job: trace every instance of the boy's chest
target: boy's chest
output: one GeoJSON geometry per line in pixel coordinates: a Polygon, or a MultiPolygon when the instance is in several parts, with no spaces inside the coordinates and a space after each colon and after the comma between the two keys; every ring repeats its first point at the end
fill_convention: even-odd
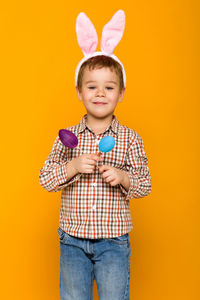
{"type": "Polygon", "coordinates": [[[78,135],[78,145],[77,147],[73,149],[69,149],[67,153],[67,159],[72,159],[86,153],[89,154],[95,153],[97,154],[100,152],[98,146],[99,143],[101,139],[102,138],[108,135],[112,136],[115,140],[115,144],[114,148],[110,151],[109,152],[101,153],[101,157],[103,157],[103,161],[100,163],[103,164],[110,165],[114,167],[122,169],[125,168],[126,160],[126,158],[128,151],[129,142],[127,138],[122,138],[118,137],[113,134],[108,134],[101,136],[96,136],[91,134],[89,135],[78,135]]]}

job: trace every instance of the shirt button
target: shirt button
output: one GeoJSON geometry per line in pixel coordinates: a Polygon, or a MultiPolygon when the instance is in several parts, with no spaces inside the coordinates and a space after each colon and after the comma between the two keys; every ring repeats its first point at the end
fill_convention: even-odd
{"type": "Polygon", "coordinates": [[[96,206],[95,204],[92,208],[92,210],[96,210],[96,206]]]}
{"type": "Polygon", "coordinates": [[[94,182],[92,185],[95,187],[96,185],[97,187],[97,182],[94,182]]]}

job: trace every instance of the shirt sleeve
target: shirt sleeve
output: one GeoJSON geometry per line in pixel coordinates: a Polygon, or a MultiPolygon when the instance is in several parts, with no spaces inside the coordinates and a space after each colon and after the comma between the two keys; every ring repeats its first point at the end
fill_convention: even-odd
{"type": "Polygon", "coordinates": [[[40,169],[39,176],[39,182],[41,186],[49,192],[57,192],[66,187],[74,182],[79,179],[82,174],[80,172],[69,180],[68,177],[66,170],[66,164],[70,161],[68,160],[67,159],[67,149],[62,143],[60,140],[59,136],[57,136],[50,153],[42,169],[40,169]]]}
{"type": "Polygon", "coordinates": [[[135,132],[135,134],[132,138],[130,144],[127,155],[126,164],[126,170],[130,180],[130,186],[128,190],[128,191],[121,185],[120,184],[120,188],[122,192],[125,196],[125,200],[129,200],[135,198],[141,198],[147,196],[151,191],[151,178],[148,166],[147,167],[148,161],[147,157],[145,153],[143,141],[139,134],[135,132]]]}

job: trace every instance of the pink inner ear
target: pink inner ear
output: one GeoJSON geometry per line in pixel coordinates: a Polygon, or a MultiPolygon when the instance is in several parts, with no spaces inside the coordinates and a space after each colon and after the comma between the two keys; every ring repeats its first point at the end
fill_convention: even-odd
{"type": "Polygon", "coordinates": [[[102,33],[101,46],[101,50],[108,54],[112,54],[114,52],[113,51],[121,39],[122,38],[125,26],[125,14],[123,10],[120,10],[116,12],[112,18],[104,27],[102,33]]]}
{"type": "Polygon", "coordinates": [[[98,37],[94,26],[90,20],[86,15],[86,14],[82,12],[82,13],[79,14],[76,21],[76,26],[77,38],[79,45],[82,50],[83,54],[86,55],[91,54],[96,51],[97,46],[98,42],[98,37]]]}

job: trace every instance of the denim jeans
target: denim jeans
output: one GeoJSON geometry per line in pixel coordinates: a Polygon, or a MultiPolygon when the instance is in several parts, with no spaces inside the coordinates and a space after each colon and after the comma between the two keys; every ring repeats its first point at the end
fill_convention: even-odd
{"type": "Polygon", "coordinates": [[[74,237],[66,233],[59,227],[58,232],[60,240],[60,300],[93,300],[93,281],[95,278],[97,284],[99,299],[102,300],[129,300],[130,278],[130,260],[131,250],[128,233],[117,238],[103,239],[86,239],[74,237]]]}

